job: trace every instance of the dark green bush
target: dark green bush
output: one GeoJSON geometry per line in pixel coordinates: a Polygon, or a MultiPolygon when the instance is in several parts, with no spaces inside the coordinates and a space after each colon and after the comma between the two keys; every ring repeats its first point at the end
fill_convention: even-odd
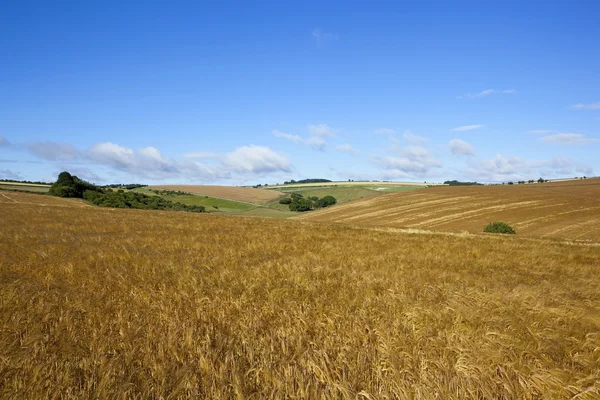
{"type": "Polygon", "coordinates": [[[503,222],[493,222],[489,224],[484,228],[484,232],[489,233],[514,234],[516,234],[516,232],[512,227],[507,224],[503,222]]]}
{"type": "Polygon", "coordinates": [[[292,202],[292,198],[286,197],[287,198],[283,198],[279,200],[279,204],[285,204],[283,205],[291,204],[292,202]]]}
{"type": "Polygon", "coordinates": [[[306,199],[302,198],[295,198],[289,206],[290,211],[300,211],[298,212],[308,211],[312,209],[312,202],[306,199]]]}
{"type": "Polygon", "coordinates": [[[324,196],[324,197],[318,200],[318,203],[319,207],[328,207],[337,203],[337,201],[335,197],[328,195],[329,196],[324,196]]]}
{"type": "Polygon", "coordinates": [[[48,194],[60,197],[64,197],[83,198],[84,192],[88,190],[96,191],[100,191],[102,190],[90,183],[73,176],[66,171],[60,173],[56,182],[51,187],[48,194]]]}

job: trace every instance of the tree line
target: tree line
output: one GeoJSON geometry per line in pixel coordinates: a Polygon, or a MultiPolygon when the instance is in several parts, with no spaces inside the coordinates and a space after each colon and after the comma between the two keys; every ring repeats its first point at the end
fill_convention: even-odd
{"type": "Polygon", "coordinates": [[[305,199],[301,194],[297,193],[292,193],[290,197],[283,198],[278,202],[281,204],[289,205],[289,211],[295,211],[302,212],[309,211],[315,209],[324,208],[328,207],[337,203],[336,198],[330,195],[319,198],[315,196],[311,196],[305,199]]]}
{"type": "Polygon", "coordinates": [[[60,173],[56,182],[51,187],[48,194],[68,198],[80,198],[102,207],[142,209],[153,210],[185,211],[190,212],[206,212],[205,207],[197,205],[187,205],[169,200],[163,198],[159,196],[151,196],[141,193],[126,191],[122,189],[115,191],[110,188],[103,188],[78,178],[65,171],[60,173]]]}

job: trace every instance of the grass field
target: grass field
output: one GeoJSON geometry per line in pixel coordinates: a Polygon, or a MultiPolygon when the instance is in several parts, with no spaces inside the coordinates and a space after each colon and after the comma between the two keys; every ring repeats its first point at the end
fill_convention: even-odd
{"type": "Polygon", "coordinates": [[[600,240],[600,179],[588,179],[528,185],[437,187],[403,193],[390,194],[348,203],[341,206],[300,215],[298,218],[309,221],[352,223],[357,225],[399,228],[414,228],[431,230],[481,232],[484,226],[493,221],[503,221],[514,227],[518,234],[542,237],[551,237],[578,240],[600,240]]]}
{"type": "Polygon", "coordinates": [[[598,399],[600,395],[600,248],[597,244],[577,244],[552,240],[480,235],[413,234],[385,232],[353,226],[208,214],[93,208],[79,202],[21,193],[7,193],[0,200],[0,398],[193,398],[532,399],[598,399]]]}
{"type": "MultiPolygon", "coordinates": [[[[224,213],[236,215],[253,216],[259,216],[275,218],[287,218],[298,215],[298,213],[289,211],[289,207],[280,205],[275,201],[269,205],[258,204],[212,197],[196,194],[198,195],[161,195],[163,198],[189,205],[201,205],[205,207],[207,211],[215,213],[224,213]]],[[[137,188],[136,191],[150,195],[156,195],[156,193],[147,188],[137,188]]]]}
{"type": "Polygon", "coordinates": [[[39,193],[46,193],[50,190],[50,185],[32,184],[13,182],[0,182],[0,190],[5,189],[3,190],[20,191],[25,191],[39,193]]]}
{"type": "Polygon", "coordinates": [[[151,186],[148,188],[155,189],[171,190],[182,191],[202,195],[219,198],[252,203],[262,205],[267,205],[281,197],[281,194],[276,191],[247,187],[221,186],[184,185],[162,185],[160,186],[151,186]]]}

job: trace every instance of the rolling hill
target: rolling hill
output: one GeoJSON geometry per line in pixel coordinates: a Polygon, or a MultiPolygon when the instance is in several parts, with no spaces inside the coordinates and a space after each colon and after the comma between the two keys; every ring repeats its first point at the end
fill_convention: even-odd
{"type": "Polygon", "coordinates": [[[372,227],[405,228],[460,232],[481,232],[484,226],[490,222],[501,221],[508,223],[516,229],[518,234],[540,237],[562,238],[576,240],[600,240],[600,179],[592,179],[518,185],[436,187],[410,192],[396,193],[350,202],[327,209],[301,215],[295,218],[307,221],[346,223],[372,227]]]}

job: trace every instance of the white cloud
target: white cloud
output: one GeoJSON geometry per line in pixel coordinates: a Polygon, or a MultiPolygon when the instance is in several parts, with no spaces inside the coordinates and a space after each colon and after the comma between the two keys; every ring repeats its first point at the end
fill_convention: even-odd
{"type": "Polygon", "coordinates": [[[387,135],[392,135],[396,133],[397,132],[393,129],[385,128],[380,128],[373,131],[374,134],[387,135]]]}
{"type": "Polygon", "coordinates": [[[403,133],[403,137],[408,143],[413,144],[420,144],[424,143],[428,141],[428,139],[422,136],[417,135],[408,130],[407,130],[403,133]]]}
{"type": "Polygon", "coordinates": [[[508,95],[512,94],[516,94],[518,92],[514,89],[508,89],[502,90],[490,89],[486,89],[479,92],[473,93],[469,93],[464,95],[458,96],[456,97],[459,98],[474,99],[488,96],[493,94],[497,94],[498,93],[508,95]]]}
{"type": "Polygon", "coordinates": [[[133,150],[110,142],[106,142],[102,143],[99,143],[92,146],[87,150],[86,155],[89,159],[102,164],[111,166],[119,169],[131,167],[135,165],[135,155],[133,150]]]}
{"type": "Polygon", "coordinates": [[[453,155],[458,156],[474,156],[475,152],[474,148],[467,142],[460,139],[452,139],[449,143],[450,149],[453,155]]]}
{"type": "Polygon", "coordinates": [[[287,172],[291,172],[291,163],[285,156],[281,155],[266,147],[253,145],[239,147],[235,151],[226,154],[223,160],[223,164],[235,172],[246,173],[253,173],[262,174],[281,171],[287,172]]]}
{"type": "Polygon", "coordinates": [[[304,141],[303,140],[300,136],[286,133],[275,129],[272,132],[274,136],[284,138],[291,141],[295,143],[301,143],[304,141]]]}
{"type": "Polygon", "coordinates": [[[50,143],[32,143],[26,147],[31,153],[46,160],[63,162],[77,161],[76,165],[68,165],[69,170],[79,169],[84,176],[95,181],[101,181],[100,177],[81,165],[85,163],[109,168],[115,171],[125,172],[135,177],[157,180],[168,179],[211,181],[236,177],[243,178],[254,175],[262,175],[274,172],[291,172],[291,163],[286,157],[266,147],[250,145],[240,147],[229,153],[222,154],[202,152],[195,152],[186,154],[183,159],[171,159],[164,156],[157,148],[150,146],[135,150],[110,142],[97,143],[84,151],[79,151],[69,144],[50,143]],[[191,159],[211,159],[210,163],[197,162],[191,159]]]}
{"type": "Polygon", "coordinates": [[[319,28],[314,28],[311,34],[312,37],[315,42],[316,46],[320,48],[325,46],[340,39],[339,34],[335,33],[324,32],[319,28]]]}
{"type": "Polygon", "coordinates": [[[326,124],[319,124],[315,125],[308,125],[308,129],[311,134],[317,136],[334,136],[334,135],[338,130],[330,127],[326,124]]]}
{"type": "Polygon", "coordinates": [[[460,126],[452,129],[452,131],[468,131],[482,128],[485,125],[478,124],[474,124],[476,125],[472,125],[460,126]]]}
{"type": "Polygon", "coordinates": [[[327,141],[323,138],[326,136],[332,136],[333,130],[324,124],[319,125],[309,125],[308,129],[311,133],[313,135],[305,139],[298,135],[291,134],[280,131],[276,129],[272,131],[273,135],[277,137],[283,138],[291,141],[295,143],[307,145],[314,150],[319,151],[324,151],[327,146],[327,141]]]}
{"type": "Polygon", "coordinates": [[[495,158],[480,160],[473,160],[468,167],[462,171],[465,176],[471,180],[490,182],[497,182],[536,179],[541,176],[545,178],[567,177],[578,175],[593,175],[593,171],[589,166],[575,162],[567,158],[561,158],[559,157],[548,160],[527,160],[514,156],[506,156],[499,154],[495,158]]]}
{"type": "Polygon", "coordinates": [[[353,146],[347,143],[345,144],[341,144],[336,146],[336,150],[341,151],[339,152],[344,152],[353,154],[357,154],[358,152],[353,146]]]}
{"type": "Polygon", "coordinates": [[[327,143],[322,137],[316,136],[312,136],[305,140],[304,139],[304,143],[311,147],[314,150],[320,151],[324,151],[327,145],[327,143]]]}
{"type": "Polygon", "coordinates": [[[581,110],[600,110],[600,102],[594,102],[596,103],[591,103],[587,104],[579,103],[572,106],[571,107],[572,109],[581,110]]]}
{"type": "Polygon", "coordinates": [[[80,157],[80,152],[72,145],[68,143],[44,142],[34,142],[26,145],[27,150],[39,158],[50,161],[74,161],[80,157]]]}
{"type": "Polygon", "coordinates": [[[431,157],[427,149],[420,146],[408,146],[399,150],[397,155],[392,156],[373,157],[372,162],[376,165],[389,171],[386,176],[413,178],[411,177],[423,177],[429,175],[433,169],[442,167],[441,162],[431,157]]]}
{"type": "Polygon", "coordinates": [[[551,135],[542,137],[540,140],[548,143],[552,143],[564,145],[582,145],[594,143],[599,141],[599,139],[593,138],[586,138],[584,134],[570,133],[559,133],[551,135]]]}

